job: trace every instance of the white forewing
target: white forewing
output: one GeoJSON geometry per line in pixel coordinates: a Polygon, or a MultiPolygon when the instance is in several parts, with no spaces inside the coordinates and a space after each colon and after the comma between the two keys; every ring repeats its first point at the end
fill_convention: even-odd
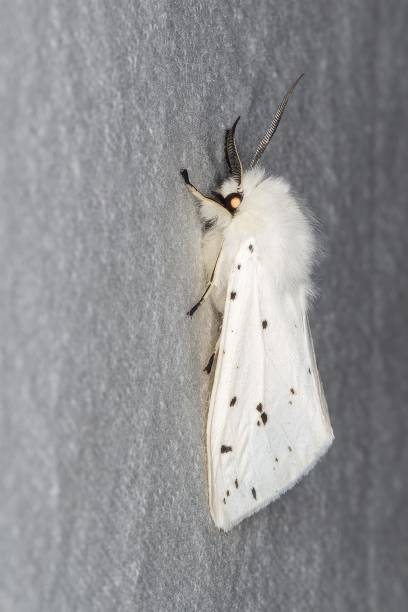
{"type": "Polygon", "coordinates": [[[255,240],[250,239],[242,242],[234,261],[229,279],[220,344],[209,410],[207,429],[207,443],[210,508],[215,524],[226,531],[276,498],[293,485],[307,472],[329,447],[333,438],[325,401],[317,369],[305,308],[305,299],[300,288],[296,293],[277,288],[270,280],[270,276],[258,253],[255,240]]]}

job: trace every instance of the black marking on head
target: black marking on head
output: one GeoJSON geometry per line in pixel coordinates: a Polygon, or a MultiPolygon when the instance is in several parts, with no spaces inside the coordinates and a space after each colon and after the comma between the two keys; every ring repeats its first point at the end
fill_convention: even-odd
{"type": "Polygon", "coordinates": [[[308,370],[309,374],[311,374],[311,370],[309,366],[308,370]]]}
{"type": "Polygon", "coordinates": [[[240,270],[241,268],[241,264],[238,264],[237,269],[240,270]]]}
{"type": "Polygon", "coordinates": [[[266,329],[267,325],[268,325],[267,320],[263,320],[262,323],[262,328],[265,329],[266,329]]]}
{"type": "Polygon", "coordinates": [[[276,456],[275,458],[275,462],[278,462],[279,460],[276,456]]]}
{"type": "Polygon", "coordinates": [[[256,406],[256,410],[261,413],[263,411],[263,407],[262,403],[260,403],[256,406]]]}
{"type": "Polygon", "coordinates": [[[230,406],[234,406],[237,400],[237,397],[235,396],[231,399],[230,404],[230,406]]]}
{"type": "Polygon", "coordinates": [[[239,480],[235,479],[235,486],[238,490],[239,484],[238,486],[238,481],[239,480]]]}
{"type": "Polygon", "coordinates": [[[227,496],[231,495],[230,494],[229,490],[227,490],[226,493],[227,496]]]}
{"type": "Polygon", "coordinates": [[[252,244],[250,244],[249,247],[248,247],[251,253],[253,252],[254,248],[252,244]]]}
{"type": "Polygon", "coordinates": [[[267,415],[264,411],[261,415],[261,419],[264,425],[266,424],[267,420],[267,415]]]}
{"type": "Polygon", "coordinates": [[[221,193],[220,193],[216,191],[211,191],[211,193],[216,201],[223,206],[225,205],[225,200],[221,193]]]}
{"type": "Polygon", "coordinates": [[[254,487],[252,489],[252,494],[255,500],[256,500],[256,491],[254,487]]]}
{"type": "Polygon", "coordinates": [[[236,292],[232,291],[230,295],[231,300],[234,300],[236,296],[236,292]]]}
{"type": "Polygon", "coordinates": [[[289,445],[288,448],[289,452],[292,452],[292,449],[289,445]]]}
{"type": "Polygon", "coordinates": [[[222,445],[221,447],[221,451],[222,455],[223,453],[227,453],[232,451],[232,447],[230,446],[222,445]]]}
{"type": "Polygon", "coordinates": [[[291,390],[290,391],[293,396],[295,393],[295,391],[293,387],[289,389],[291,390]]]}
{"type": "Polygon", "coordinates": [[[216,218],[218,217],[212,217],[214,218],[206,219],[207,220],[203,221],[202,226],[203,232],[205,233],[212,229],[215,225],[218,219],[216,218]]]}

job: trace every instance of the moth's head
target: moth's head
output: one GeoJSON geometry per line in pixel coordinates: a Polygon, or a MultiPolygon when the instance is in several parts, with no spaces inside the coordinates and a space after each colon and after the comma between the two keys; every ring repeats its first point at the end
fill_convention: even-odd
{"type": "Polygon", "coordinates": [[[225,180],[219,191],[211,191],[213,197],[205,196],[192,185],[189,180],[187,170],[182,170],[181,173],[185,181],[195,196],[203,202],[215,202],[221,205],[233,216],[239,211],[245,196],[245,182],[244,177],[250,173],[257,165],[276,130],[279,124],[287,104],[290,96],[303,75],[303,72],[292,85],[282,100],[267,131],[259,143],[249,167],[248,171],[244,172],[240,157],[237,148],[235,140],[235,131],[240,117],[238,117],[231,128],[226,130],[225,139],[225,153],[226,161],[230,174],[229,178],[225,180]]]}
{"type": "Polygon", "coordinates": [[[214,197],[214,199],[233,215],[237,212],[238,209],[241,204],[243,197],[243,192],[236,189],[236,186],[231,186],[233,190],[228,189],[228,194],[227,192],[225,196],[221,191],[213,191],[211,192],[214,197]]]}

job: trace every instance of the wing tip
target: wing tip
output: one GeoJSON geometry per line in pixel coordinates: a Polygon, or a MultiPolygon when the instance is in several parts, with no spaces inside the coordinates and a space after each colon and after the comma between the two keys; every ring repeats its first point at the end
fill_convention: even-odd
{"type": "Polygon", "coordinates": [[[270,504],[278,499],[287,492],[295,487],[304,477],[308,475],[327,452],[335,439],[332,428],[328,433],[326,440],[322,444],[315,456],[303,470],[299,473],[297,477],[292,480],[284,487],[277,492],[270,495],[265,498],[255,502],[253,507],[239,515],[235,518],[227,521],[218,519],[212,507],[210,507],[210,511],[215,527],[219,530],[226,533],[230,532],[234,527],[238,525],[244,520],[250,517],[270,504]]]}

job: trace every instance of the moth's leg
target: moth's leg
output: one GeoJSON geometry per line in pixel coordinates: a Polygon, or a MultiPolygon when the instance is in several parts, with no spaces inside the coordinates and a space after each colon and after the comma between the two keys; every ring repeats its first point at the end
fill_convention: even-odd
{"type": "Polygon", "coordinates": [[[221,249],[217,257],[217,259],[214,266],[209,283],[205,291],[200,299],[187,313],[188,316],[192,317],[196,311],[202,304],[208,296],[209,293],[213,285],[214,278],[221,251],[223,249],[221,249]]]}
{"type": "Polygon", "coordinates": [[[186,185],[190,187],[192,185],[189,178],[188,170],[187,169],[183,169],[179,171],[186,185]]]}
{"type": "Polygon", "coordinates": [[[220,214],[226,212],[222,204],[219,200],[222,196],[213,192],[212,193],[216,195],[217,199],[212,198],[205,195],[199,190],[191,183],[187,169],[182,169],[180,173],[190,193],[202,204],[206,204],[211,206],[214,211],[220,214]]]}
{"type": "Polygon", "coordinates": [[[204,371],[208,374],[210,374],[212,369],[213,362],[215,357],[215,350],[211,355],[207,364],[204,368],[203,371],[204,371]]]}
{"type": "Polygon", "coordinates": [[[190,182],[189,175],[187,169],[184,169],[180,171],[180,173],[190,193],[199,200],[205,199],[205,196],[190,182]]]}
{"type": "Polygon", "coordinates": [[[208,296],[209,292],[212,287],[212,281],[210,281],[204,293],[200,299],[187,313],[188,316],[192,317],[196,311],[202,304],[208,296]]]}
{"type": "Polygon", "coordinates": [[[219,335],[214,351],[210,357],[208,362],[206,366],[203,370],[209,374],[211,373],[213,363],[215,358],[218,353],[220,341],[220,337],[219,335]]]}

